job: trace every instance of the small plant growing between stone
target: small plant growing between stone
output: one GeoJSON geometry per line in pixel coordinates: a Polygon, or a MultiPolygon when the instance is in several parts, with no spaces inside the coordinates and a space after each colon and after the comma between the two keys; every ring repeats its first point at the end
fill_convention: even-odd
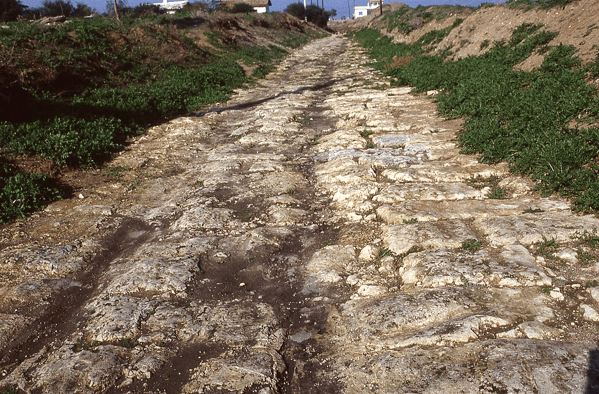
{"type": "Polygon", "coordinates": [[[359,134],[364,138],[368,138],[372,133],[373,135],[373,132],[371,130],[365,129],[359,134]]]}
{"type": "Polygon", "coordinates": [[[462,242],[462,247],[463,249],[468,251],[475,252],[479,250],[482,246],[481,242],[475,239],[468,239],[462,242]]]}
{"type": "Polygon", "coordinates": [[[394,256],[394,254],[390,249],[383,247],[378,250],[378,255],[377,255],[379,259],[386,256],[394,256]]]}
{"type": "Polygon", "coordinates": [[[466,184],[469,186],[474,188],[478,190],[482,189],[486,187],[494,187],[498,185],[499,179],[497,176],[491,176],[487,178],[481,177],[477,177],[467,180],[466,184]]]}
{"type": "Polygon", "coordinates": [[[594,259],[593,256],[586,252],[581,248],[577,248],[577,257],[580,263],[584,265],[587,265],[593,262],[594,259]]]}
{"type": "Polygon", "coordinates": [[[583,231],[583,233],[577,233],[569,238],[576,240],[581,244],[585,244],[594,249],[595,248],[599,245],[599,235],[597,235],[597,230],[593,229],[592,233],[586,230],[583,231]]]}
{"type": "Polygon", "coordinates": [[[554,253],[558,250],[559,246],[558,242],[553,238],[548,240],[545,236],[542,236],[543,240],[544,241],[539,241],[534,244],[537,246],[537,252],[544,255],[548,256],[553,254],[554,253]]]}
{"type": "Polygon", "coordinates": [[[505,189],[502,188],[502,187],[496,186],[491,189],[487,195],[488,199],[503,199],[507,198],[505,189]]]}
{"type": "Polygon", "coordinates": [[[413,224],[418,222],[418,219],[416,218],[410,218],[409,220],[403,219],[403,223],[406,224],[413,224]]]}
{"type": "Polygon", "coordinates": [[[532,209],[534,208],[529,208],[525,210],[524,209],[523,213],[541,213],[545,211],[543,210],[538,208],[532,209]]]}

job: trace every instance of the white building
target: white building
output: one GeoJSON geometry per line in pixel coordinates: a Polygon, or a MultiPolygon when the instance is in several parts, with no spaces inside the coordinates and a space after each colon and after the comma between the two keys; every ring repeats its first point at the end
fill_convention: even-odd
{"type": "Polygon", "coordinates": [[[231,7],[237,3],[245,3],[251,5],[257,13],[264,13],[269,12],[269,7],[273,5],[270,0],[221,0],[221,4],[226,4],[231,7]]]}
{"type": "Polygon", "coordinates": [[[358,18],[366,16],[372,13],[373,10],[378,10],[382,1],[383,0],[369,0],[367,5],[365,6],[355,6],[354,9],[354,13],[353,17],[358,18]]]}
{"type": "Polygon", "coordinates": [[[171,11],[182,9],[189,2],[188,0],[167,2],[169,1],[168,0],[164,0],[160,3],[153,3],[153,5],[155,5],[159,7],[164,10],[171,11]]]}

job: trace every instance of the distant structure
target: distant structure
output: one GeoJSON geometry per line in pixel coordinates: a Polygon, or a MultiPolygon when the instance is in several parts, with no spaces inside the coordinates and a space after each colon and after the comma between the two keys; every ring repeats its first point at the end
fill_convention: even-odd
{"type": "Polygon", "coordinates": [[[356,18],[364,17],[370,14],[373,10],[378,9],[379,9],[382,0],[369,0],[367,5],[365,6],[355,6],[354,9],[354,13],[353,17],[356,18]]]}
{"type": "Polygon", "coordinates": [[[189,3],[189,1],[188,0],[167,2],[169,1],[168,0],[164,0],[160,3],[153,3],[151,4],[157,6],[161,9],[174,12],[176,10],[182,9],[185,5],[189,3]]]}
{"type": "Polygon", "coordinates": [[[231,7],[237,3],[245,3],[253,7],[257,13],[264,13],[269,12],[269,7],[273,5],[270,0],[221,0],[221,4],[225,4],[231,7]]]}

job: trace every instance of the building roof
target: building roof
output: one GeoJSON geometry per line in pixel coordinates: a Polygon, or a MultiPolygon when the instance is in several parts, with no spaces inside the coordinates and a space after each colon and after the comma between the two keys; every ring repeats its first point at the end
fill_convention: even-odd
{"type": "Polygon", "coordinates": [[[160,3],[154,3],[152,4],[158,6],[162,9],[171,10],[182,9],[187,3],[188,5],[188,0],[167,2],[169,1],[165,0],[164,0],[160,3]]]}
{"type": "Polygon", "coordinates": [[[230,3],[228,4],[245,3],[250,5],[253,7],[263,7],[272,6],[272,4],[270,0],[221,0],[221,3],[230,3]]]}

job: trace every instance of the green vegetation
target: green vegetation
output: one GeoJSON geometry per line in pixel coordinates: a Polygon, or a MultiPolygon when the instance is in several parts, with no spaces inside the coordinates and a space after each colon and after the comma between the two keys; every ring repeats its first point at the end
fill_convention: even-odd
{"type": "Polygon", "coordinates": [[[370,51],[370,55],[377,60],[374,66],[391,76],[394,85],[411,86],[418,92],[436,89],[441,92],[436,96],[439,113],[448,118],[466,117],[465,128],[459,138],[463,153],[482,153],[480,161],[488,163],[508,162],[513,172],[527,175],[538,181],[538,189],[544,197],[556,192],[571,199],[574,210],[589,213],[599,211],[599,129],[596,125],[599,118],[599,101],[596,88],[586,81],[599,75],[599,60],[584,69],[572,46],[548,46],[557,33],[544,30],[541,25],[523,24],[515,29],[509,42],[497,42],[484,54],[451,61],[447,59],[448,51],[438,54],[429,54],[428,42],[437,42],[447,31],[430,32],[428,37],[413,45],[395,44],[374,29],[364,29],[353,33],[353,37],[370,51]],[[513,67],[535,53],[546,55],[542,65],[531,72],[518,71],[513,67]]]}
{"type": "Polygon", "coordinates": [[[235,3],[229,12],[234,13],[250,13],[255,12],[254,7],[246,3],[240,2],[242,3],[235,3]]]}
{"type": "Polygon", "coordinates": [[[508,0],[507,2],[510,8],[524,9],[527,10],[531,9],[534,7],[538,7],[546,9],[554,7],[564,7],[575,0],[508,0]]]}
{"type": "MultiPolygon", "coordinates": [[[[108,17],[98,17],[90,20],[72,19],[70,23],[57,26],[43,26],[27,22],[9,22],[9,28],[0,30],[0,185],[0,224],[42,208],[49,202],[61,196],[47,175],[21,173],[15,164],[19,157],[34,156],[51,160],[55,165],[88,168],[100,166],[123,148],[128,138],[140,134],[151,124],[200,109],[207,104],[226,101],[235,89],[256,78],[263,78],[287,52],[279,46],[237,46],[234,41],[214,29],[210,36],[213,47],[200,47],[192,37],[193,27],[207,22],[203,18],[193,17],[192,11],[183,11],[173,16],[148,13],[139,18],[127,17],[118,22],[108,17]],[[251,76],[246,76],[240,62],[254,70],[251,76]]],[[[306,29],[304,34],[283,30],[280,38],[283,45],[297,46],[315,36],[306,29]]],[[[276,16],[268,16],[260,26],[276,28],[278,24],[276,16]]]]}
{"type": "Polygon", "coordinates": [[[305,19],[309,22],[313,23],[320,27],[325,28],[328,23],[329,17],[336,15],[336,10],[325,11],[325,10],[317,5],[310,4],[305,9],[303,4],[299,3],[291,3],[285,8],[285,12],[286,12],[301,20],[305,19]]]}
{"type": "Polygon", "coordinates": [[[479,250],[482,246],[481,242],[475,239],[468,239],[462,242],[462,247],[463,249],[468,251],[475,252],[479,250]]]}
{"type": "Polygon", "coordinates": [[[26,215],[44,208],[48,202],[55,200],[61,196],[59,190],[52,186],[48,176],[43,174],[28,174],[18,172],[16,168],[9,165],[5,164],[0,166],[0,223],[6,222],[15,218],[22,218],[26,215]]]}
{"type": "Polygon", "coordinates": [[[18,0],[2,0],[0,3],[0,22],[15,21],[23,12],[28,7],[24,5],[18,0]]]}
{"type": "Polygon", "coordinates": [[[539,241],[535,243],[536,244],[538,253],[543,255],[550,256],[557,252],[559,248],[559,244],[558,243],[554,238],[550,239],[548,239],[544,236],[542,236],[543,241],[539,241]]]}
{"type": "Polygon", "coordinates": [[[493,199],[505,199],[506,197],[506,191],[502,187],[496,186],[489,191],[489,192],[487,196],[488,198],[493,199]]]}
{"type": "Polygon", "coordinates": [[[14,386],[10,385],[11,386],[0,387],[0,394],[16,394],[18,393],[18,389],[14,386]]]}

